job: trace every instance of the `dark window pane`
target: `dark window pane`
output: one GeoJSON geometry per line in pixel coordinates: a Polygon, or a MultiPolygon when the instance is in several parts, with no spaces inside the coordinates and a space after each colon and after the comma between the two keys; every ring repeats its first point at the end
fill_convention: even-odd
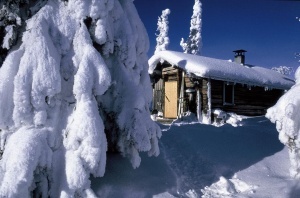
{"type": "Polygon", "coordinates": [[[225,103],[227,103],[232,104],[233,102],[233,85],[226,85],[225,83],[225,103]]]}

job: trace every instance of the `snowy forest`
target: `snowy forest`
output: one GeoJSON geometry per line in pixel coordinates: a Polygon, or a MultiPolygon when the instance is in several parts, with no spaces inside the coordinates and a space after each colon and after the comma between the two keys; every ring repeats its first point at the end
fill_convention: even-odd
{"type": "MultiPolygon", "coordinates": [[[[266,117],[253,119],[232,114],[225,126],[210,126],[199,123],[199,119],[193,115],[175,121],[170,125],[164,125],[151,120],[152,89],[148,69],[149,36],[132,0],[9,0],[0,2],[0,178],[0,197],[14,198],[25,197],[90,197],[154,197],[159,198],[186,197],[190,198],[247,197],[267,197],[277,192],[279,197],[288,197],[295,198],[300,196],[300,121],[300,97],[299,93],[300,69],[295,74],[296,84],[280,98],[276,105],[268,109],[266,117]],[[241,146],[251,157],[243,158],[245,153],[238,153],[241,146]],[[246,138],[250,141],[244,144],[251,149],[245,149],[242,144],[246,138]],[[255,177],[267,174],[269,179],[255,177]],[[273,192],[269,192],[269,187],[275,184],[273,192]],[[255,130],[261,127],[263,134],[255,130]],[[271,138],[272,143],[266,148],[271,138]],[[185,135],[189,131],[191,136],[185,135]]],[[[189,36],[178,43],[186,54],[200,55],[202,46],[202,4],[200,0],[195,0],[191,15],[189,36]]],[[[166,50],[170,42],[168,20],[171,10],[166,8],[158,18],[155,53],[166,50]]],[[[272,69],[282,74],[290,75],[292,68],[281,66],[272,69]]]]}

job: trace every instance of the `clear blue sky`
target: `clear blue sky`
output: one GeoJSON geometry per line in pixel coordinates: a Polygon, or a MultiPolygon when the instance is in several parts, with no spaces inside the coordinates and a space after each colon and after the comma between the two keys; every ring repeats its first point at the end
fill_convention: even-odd
{"type": "MultiPolygon", "coordinates": [[[[240,49],[244,49],[248,51],[246,54],[246,63],[265,67],[282,66],[289,66],[296,69],[300,64],[295,57],[295,53],[300,51],[300,22],[295,18],[300,16],[300,0],[284,0],[280,1],[272,0],[202,0],[202,42],[203,40],[202,55],[205,56],[222,59],[233,59],[233,50],[240,49]]],[[[157,19],[161,14],[162,10],[168,8],[172,11],[169,17],[169,33],[170,43],[168,50],[183,51],[179,44],[182,37],[186,39],[189,33],[190,19],[192,15],[194,0],[135,0],[134,3],[145,26],[149,34],[150,44],[149,57],[153,54],[156,45],[155,36],[157,25],[157,19]]]]}

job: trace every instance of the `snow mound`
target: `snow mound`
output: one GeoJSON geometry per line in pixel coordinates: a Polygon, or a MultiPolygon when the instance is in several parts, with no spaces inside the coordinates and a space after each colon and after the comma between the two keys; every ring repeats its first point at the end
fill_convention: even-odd
{"type": "Polygon", "coordinates": [[[243,119],[247,119],[248,118],[247,116],[237,115],[236,113],[230,112],[226,112],[219,109],[214,109],[212,112],[214,116],[214,122],[212,124],[215,126],[223,126],[225,124],[229,124],[235,127],[241,126],[243,125],[242,123],[243,119]]]}
{"type": "MultiPolygon", "coordinates": [[[[212,123],[211,124],[217,127],[220,127],[226,124],[227,124],[231,125],[235,127],[242,126],[243,124],[243,120],[248,118],[250,117],[235,114],[235,113],[230,112],[226,112],[219,109],[214,109],[212,112],[214,116],[214,119],[212,123]]],[[[197,116],[193,113],[189,112],[186,112],[179,118],[173,121],[172,124],[178,126],[186,124],[192,124],[199,123],[197,116]]],[[[207,123],[203,123],[201,124],[205,124],[207,123]]]]}
{"type": "Polygon", "coordinates": [[[185,124],[192,124],[197,123],[199,122],[196,115],[193,113],[189,112],[185,112],[181,117],[173,121],[172,124],[179,126],[185,124]]]}
{"type": "Polygon", "coordinates": [[[227,179],[224,177],[220,177],[219,181],[215,183],[208,187],[207,185],[204,189],[201,190],[202,194],[203,192],[202,198],[225,198],[238,197],[243,196],[238,194],[246,194],[250,195],[254,193],[254,189],[258,187],[254,186],[251,186],[237,178],[236,179],[236,175],[231,179],[227,179]]]}

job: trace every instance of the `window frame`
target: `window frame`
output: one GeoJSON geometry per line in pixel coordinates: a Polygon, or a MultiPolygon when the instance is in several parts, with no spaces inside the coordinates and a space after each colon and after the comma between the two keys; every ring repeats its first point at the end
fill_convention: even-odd
{"type": "Polygon", "coordinates": [[[224,82],[223,85],[223,105],[226,106],[226,105],[229,106],[233,106],[234,104],[234,98],[235,86],[234,86],[235,84],[231,82],[224,82]],[[229,84],[232,88],[232,94],[231,98],[232,96],[232,101],[230,102],[229,103],[226,99],[226,86],[228,86],[229,84]]]}

